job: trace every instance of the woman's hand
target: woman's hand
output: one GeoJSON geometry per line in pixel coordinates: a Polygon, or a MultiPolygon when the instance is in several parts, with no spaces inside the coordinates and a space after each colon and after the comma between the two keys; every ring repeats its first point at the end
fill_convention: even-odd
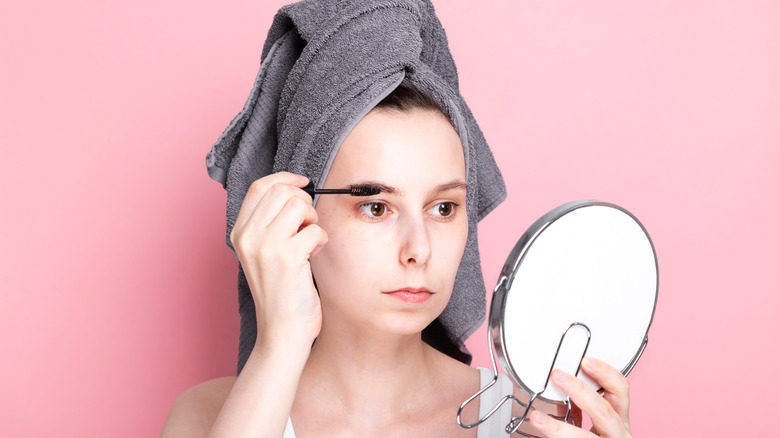
{"type": "Polygon", "coordinates": [[[590,432],[552,418],[539,411],[534,411],[530,416],[532,425],[550,438],[567,437],[591,437],[596,436],[615,438],[631,437],[629,421],[629,383],[625,376],[609,364],[594,358],[585,358],[582,362],[582,370],[592,377],[604,390],[603,396],[589,386],[582,380],[559,370],[555,370],[552,375],[553,382],[570,397],[570,401],[574,403],[577,407],[590,416],[593,426],[590,432]]]}
{"type": "Polygon", "coordinates": [[[300,188],[308,183],[307,177],[285,172],[280,172],[258,179],[249,188],[229,237],[235,249],[251,290],[255,304],[258,324],[258,343],[283,341],[288,345],[294,338],[307,350],[320,331],[322,318],[319,298],[312,279],[309,258],[328,241],[324,230],[316,225],[318,218],[310,196],[300,188]]]}

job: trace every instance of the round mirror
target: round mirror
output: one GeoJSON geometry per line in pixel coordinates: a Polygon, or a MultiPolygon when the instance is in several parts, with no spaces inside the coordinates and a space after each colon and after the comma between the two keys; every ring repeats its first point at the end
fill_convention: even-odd
{"type": "Polygon", "coordinates": [[[580,360],[587,349],[587,355],[604,360],[627,375],[638,360],[647,342],[647,333],[653,318],[658,288],[658,269],[654,248],[646,230],[636,218],[624,209],[609,203],[589,201],[575,201],[556,208],[535,222],[519,240],[507,260],[494,293],[490,315],[492,340],[501,364],[514,383],[530,395],[545,389],[538,398],[551,403],[566,403],[566,395],[551,383],[547,385],[548,374],[553,366],[578,375],[596,389],[601,389],[583,373],[578,373],[580,360]]]}

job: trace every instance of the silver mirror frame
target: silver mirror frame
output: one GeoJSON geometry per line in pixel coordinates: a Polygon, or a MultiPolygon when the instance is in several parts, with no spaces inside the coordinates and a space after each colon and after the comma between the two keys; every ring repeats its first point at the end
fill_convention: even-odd
{"type": "MultiPolygon", "coordinates": [[[[511,288],[516,273],[525,256],[539,235],[554,222],[566,215],[580,208],[592,206],[602,206],[617,209],[632,218],[640,227],[645,234],[652,250],[656,269],[656,287],[653,308],[645,335],[640,347],[626,367],[620,371],[623,375],[627,376],[636,364],[646,348],[648,340],[648,333],[654,317],[658,298],[659,277],[657,256],[655,248],[646,229],[634,215],[621,207],[610,203],[586,200],[579,200],[564,204],[552,210],[533,223],[521,237],[509,255],[501,272],[493,294],[489,318],[490,326],[489,332],[492,338],[492,344],[502,367],[516,385],[529,395],[534,393],[517,375],[509,357],[506,353],[506,343],[504,327],[504,318],[508,292],[511,288]]],[[[541,401],[565,406],[566,401],[551,400],[539,395],[541,401]]],[[[599,392],[604,390],[600,387],[599,392]]]]}

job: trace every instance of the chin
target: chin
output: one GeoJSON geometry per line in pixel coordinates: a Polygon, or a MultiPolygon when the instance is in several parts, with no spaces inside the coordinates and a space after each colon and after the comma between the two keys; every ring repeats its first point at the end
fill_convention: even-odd
{"type": "Polygon", "coordinates": [[[438,317],[443,309],[437,312],[433,311],[425,311],[421,309],[415,309],[414,311],[406,310],[398,310],[377,316],[372,323],[377,329],[390,334],[394,334],[402,336],[419,334],[431,323],[438,317]]]}

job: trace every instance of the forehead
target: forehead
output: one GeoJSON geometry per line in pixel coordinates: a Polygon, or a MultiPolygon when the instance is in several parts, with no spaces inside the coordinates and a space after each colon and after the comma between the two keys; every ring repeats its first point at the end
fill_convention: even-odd
{"type": "Polygon", "coordinates": [[[423,110],[400,112],[384,110],[372,110],[360,121],[346,137],[338,151],[326,180],[328,186],[344,185],[359,180],[377,180],[393,184],[397,187],[418,184],[439,184],[443,181],[458,179],[465,181],[465,163],[463,149],[458,135],[448,120],[441,113],[423,110]]]}

